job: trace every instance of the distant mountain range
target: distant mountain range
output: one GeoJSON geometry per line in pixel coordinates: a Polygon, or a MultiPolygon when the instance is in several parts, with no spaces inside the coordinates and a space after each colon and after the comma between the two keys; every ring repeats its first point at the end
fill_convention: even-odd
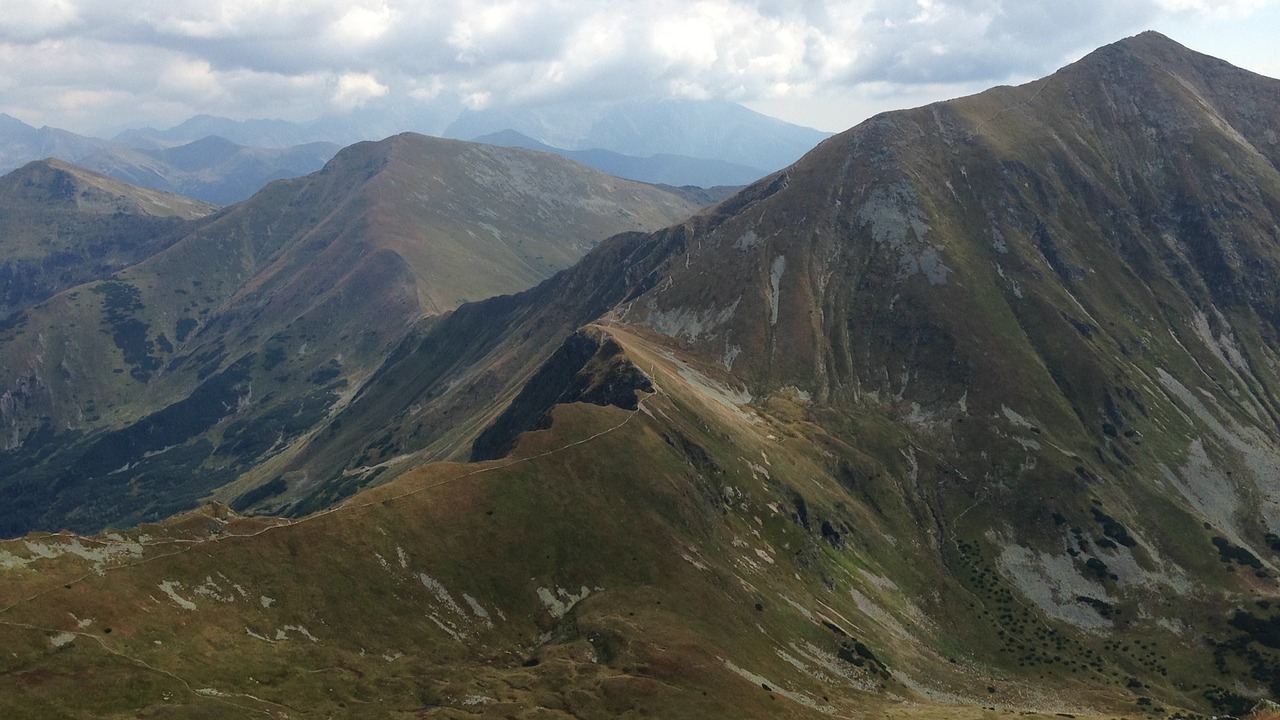
{"type": "Polygon", "coordinates": [[[341,147],[335,143],[315,142],[283,148],[242,146],[216,135],[207,135],[182,143],[139,142],[136,146],[126,142],[87,137],[48,127],[37,129],[0,113],[0,173],[32,161],[53,158],[102,173],[138,186],[182,195],[221,206],[244,200],[273,180],[295,177],[319,170],[341,147]]]}
{"type": "Polygon", "coordinates": [[[510,129],[474,138],[475,142],[507,147],[518,147],[560,155],[614,176],[651,183],[678,186],[691,185],[705,188],[746,185],[769,173],[764,170],[717,160],[700,159],[682,155],[662,154],[640,157],[604,150],[566,150],[548,145],[510,129]]]}
{"type": "Polygon", "coordinates": [[[779,121],[731,103],[704,101],[628,102],[515,110],[467,111],[447,106],[417,113],[365,110],[305,123],[271,120],[238,121],[206,115],[197,116],[166,130],[147,128],[126,130],[109,139],[87,137],[54,128],[35,128],[6,115],[0,115],[0,172],[50,156],[142,186],[172,192],[224,206],[245,199],[272,180],[295,177],[316,171],[345,144],[380,139],[407,130],[435,135],[553,152],[619,177],[674,186],[741,186],[792,162],[829,134],[779,121]]]}
{"type": "Polygon", "coordinates": [[[271,181],[297,177],[319,170],[341,147],[335,143],[315,142],[283,148],[245,147],[218,136],[211,135],[182,145],[154,149],[108,148],[81,159],[81,165],[139,186],[160,189],[224,206],[246,199],[271,181]]]}
{"type": "Polygon", "coordinates": [[[444,136],[469,140],[509,129],[551,146],[573,151],[602,150],[643,158],[655,155],[673,155],[716,161],[763,170],[765,175],[789,165],[831,134],[799,126],[757,113],[739,105],[721,101],[671,100],[631,100],[623,102],[586,104],[562,104],[530,109],[465,111],[442,132],[444,136]]]}

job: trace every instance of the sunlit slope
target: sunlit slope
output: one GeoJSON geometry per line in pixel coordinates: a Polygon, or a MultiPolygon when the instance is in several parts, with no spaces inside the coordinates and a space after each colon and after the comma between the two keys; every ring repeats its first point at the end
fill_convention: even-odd
{"type": "Polygon", "coordinates": [[[133,186],[53,159],[31,163],[0,178],[0,317],[7,316],[77,284],[105,277],[163,250],[191,229],[189,221],[209,215],[216,207],[183,197],[133,186]]]}
{"type": "Polygon", "coordinates": [[[660,232],[617,235],[533,290],[470,304],[416,326],[315,433],[241,476],[226,499],[291,517],[236,517],[224,506],[104,538],[32,537],[4,545],[2,695],[16,711],[130,715],[176,704],[175,714],[251,712],[353,716],[984,717],[1031,713],[1118,717],[1246,714],[1258,699],[1280,697],[1276,422],[1277,144],[1269,138],[1280,107],[1278,85],[1147,33],[1104,48],[1042,81],[870,120],[719,205],[660,232]]]}
{"type": "Polygon", "coordinates": [[[945,629],[924,645],[963,649],[998,676],[1056,688],[1057,698],[1111,693],[1227,713],[1278,690],[1269,633],[1280,537],[1275,508],[1280,462],[1275,416],[1277,165],[1269,118],[1278,116],[1277,84],[1147,34],[1107,47],[1042,81],[878,118],[824,143],[794,166],[682,225],[652,235],[616,237],[557,279],[518,296],[466,306],[403,343],[353,403],[289,463],[265,468],[268,492],[237,496],[247,506],[308,513],[432,458],[500,458],[516,431],[544,428],[543,405],[583,398],[583,387],[546,388],[549,380],[574,376],[582,345],[565,339],[591,318],[649,339],[667,355],[719,372],[733,405],[806,421],[799,436],[825,467],[778,475],[795,489],[812,477],[834,478],[845,494],[828,496],[828,537],[844,537],[873,518],[884,526],[881,562],[910,557],[885,576],[945,629]]]}
{"type": "Polygon", "coordinates": [[[622,230],[659,228],[693,212],[695,206],[661,189],[612,178],[557,157],[403,134],[347,148],[316,175],[272,184],[253,198],[204,223],[166,251],[100,282],[72,289],[14,318],[0,334],[0,380],[5,452],[0,461],[15,499],[2,518],[8,533],[32,527],[85,529],[157,518],[185,509],[262,458],[286,448],[342,403],[417,321],[469,301],[523,289],[571,263],[600,239],[622,230]]]}
{"type": "Polygon", "coordinates": [[[450,716],[620,716],[853,717],[876,708],[895,717],[984,716],[980,703],[1052,713],[1092,705],[1116,712],[1134,699],[1106,676],[1126,661],[1100,658],[1096,692],[1068,675],[1047,682],[989,667],[941,611],[964,590],[935,563],[912,562],[933,552],[896,528],[897,502],[883,518],[850,496],[832,472],[842,462],[870,462],[818,430],[793,403],[765,413],[734,402],[741,391],[637,337],[591,330],[602,350],[584,370],[598,386],[628,367],[646,367],[652,390],[633,393],[636,410],[578,404],[555,408],[549,429],[524,436],[510,457],[481,465],[428,465],[324,513],[293,521],[240,518],[217,508],[109,538],[33,537],[0,549],[6,579],[0,625],[13,652],[1,660],[8,706],[34,716],[80,710],[122,718],[135,712],[321,714],[354,717],[407,717],[432,709],[450,716]],[[932,708],[903,706],[903,700],[937,703],[932,708]]]}

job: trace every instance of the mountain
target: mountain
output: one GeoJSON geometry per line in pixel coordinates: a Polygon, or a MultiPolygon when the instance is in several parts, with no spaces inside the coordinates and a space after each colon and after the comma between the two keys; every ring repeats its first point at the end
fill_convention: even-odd
{"type": "Polygon", "coordinates": [[[128,129],[116,134],[113,139],[117,144],[140,149],[159,149],[190,143],[211,136],[226,138],[234,143],[249,147],[280,149],[320,142],[347,145],[362,141],[380,139],[408,131],[437,136],[461,112],[461,104],[455,99],[437,97],[429,103],[415,101],[405,104],[376,100],[367,106],[340,114],[323,116],[308,122],[294,122],[276,119],[235,120],[205,114],[195,116],[169,129],[142,128],[128,129]]]}
{"type": "Polygon", "coordinates": [[[304,127],[296,123],[275,119],[262,119],[238,121],[202,113],[168,129],[141,128],[122,131],[113,138],[120,145],[139,149],[158,150],[179,145],[184,145],[211,137],[221,138],[230,143],[248,146],[282,149],[317,141],[304,127]]]}
{"type": "Polygon", "coordinates": [[[715,160],[708,160],[677,155],[663,154],[642,158],[599,149],[571,151],[552,147],[510,129],[474,138],[475,142],[508,147],[518,147],[559,155],[612,175],[642,182],[675,186],[691,186],[707,188],[740,186],[753,182],[769,172],[715,160]]]}
{"type": "Polygon", "coordinates": [[[196,116],[167,130],[144,128],[125,130],[114,137],[115,145],[148,153],[214,136],[247,147],[284,149],[317,142],[345,144],[379,138],[405,130],[465,140],[553,152],[614,175],[656,184],[711,186],[745,184],[794,161],[830,134],[776,120],[729,102],[684,100],[641,100],[617,102],[571,103],[519,109],[466,110],[457,102],[440,97],[428,105],[399,106],[383,103],[342,115],[326,116],[305,124],[278,120],[234,120],[207,115],[196,116]]]}
{"type": "Polygon", "coordinates": [[[79,161],[85,166],[134,184],[184,195],[220,205],[229,205],[246,199],[274,180],[298,177],[319,170],[341,148],[333,143],[316,142],[282,148],[246,147],[217,136],[207,136],[186,144],[155,149],[109,148],[85,157],[79,161]]]}
{"type": "MultiPolygon", "coordinates": [[[[155,136],[139,131],[111,140],[87,137],[55,128],[35,128],[7,115],[0,114],[0,170],[10,170],[39,159],[53,158],[97,171],[130,184],[187,196],[218,205],[226,205],[245,199],[273,180],[296,177],[316,171],[340,148],[334,143],[306,141],[289,145],[243,146],[209,133],[178,143],[162,140],[175,133],[159,133],[155,136]]],[[[281,132],[271,136],[263,130],[248,136],[280,143],[289,124],[282,121],[261,121],[249,127],[276,128],[281,132]]],[[[187,131],[203,126],[224,127],[233,121],[220,121],[216,118],[194,118],[183,126],[187,131]]]]}
{"type": "Polygon", "coordinates": [[[87,167],[136,185],[177,193],[220,205],[240,202],[272,180],[296,177],[318,170],[341,146],[409,131],[553,152],[614,175],[657,184],[705,187],[742,185],[790,163],[829,134],[766,117],[735,104],[710,101],[664,101],[557,105],[525,110],[465,111],[458,102],[441,97],[429,104],[382,104],[301,123],[274,119],[237,120],[201,114],[168,129],[139,128],[122,131],[110,139],[86,137],[55,128],[36,128],[0,113],[0,171],[15,168],[35,159],[52,157],[87,167]],[[494,134],[504,131],[525,135],[525,139],[494,134]]]}
{"type": "Polygon", "coordinates": [[[1147,32],[1108,46],[1040,81],[874,118],[824,142],[795,164],[667,230],[618,234],[532,290],[473,303],[416,325],[346,403],[295,448],[229,488],[239,509],[271,509],[280,516],[242,516],[221,502],[162,523],[97,537],[34,534],[0,548],[1,707],[16,715],[242,714],[530,717],[1139,717],[1245,716],[1259,699],[1280,697],[1277,374],[1280,238],[1280,85],[1147,32]]]}
{"type": "Polygon", "coordinates": [[[74,163],[108,145],[107,141],[82,136],[55,128],[43,127],[38,129],[0,112],[0,171],[12,170],[34,160],[51,157],[74,163]]]}
{"type": "Polygon", "coordinates": [[[104,280],[76,287],[13,317],[0,334],[0,419],[4,425],[2,532],[16,535],[35,527],[89,529],[159,518],[189,507],[261,460],[280,454],[345,402],[417,321],[449,312],[459,304],[529,287],[572,263],[601,239],[622,230],[659,228],[693,212],[697,207],[666,190],[610,177],[555,156],[406,134],[346,148],[317,174],[271,184],[258,195],[203,222],[165,250],[104,280]]]}
{"type": "Polygon", "coordinates": [[[768,117],[731,102],[683,100],[635,100],[605,103],[569,103],[524,109],[467,110],[444,130],[444,136],[469,139],[510,129],[545,144],[570,150],[604,150],[631,156],[673,155],[713,160],[772,172],[790,164],[830,134],[768,117]]]}
{"type": "Polygon", "coordinates": [[[71,287],[102,278],[157,253],[176,241],[190,226],[189,221],[211,214],[215,207],[191,199],[131,186],[117,180],[53,159],[33,162],[0,178],[0,319],[71,287]]]}

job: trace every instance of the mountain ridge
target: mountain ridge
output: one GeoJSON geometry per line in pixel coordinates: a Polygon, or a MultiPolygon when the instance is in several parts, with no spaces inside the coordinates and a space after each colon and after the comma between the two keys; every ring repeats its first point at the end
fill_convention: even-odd
{"type": "MultiPolygon", "coordinates": [[[[1280,258],[1280,176],[1269,132],[1280,108],[1280,82],[1243,73],[1154,35],[1116,42],[1041,81],[870,119],[721,203],[660,231],[618,234],[539,285],[422,320],[297,452],[279,455],[229,490],[240,510],[267,509],[296,517],[244,517],[219,504],[155,525],[97,538],[32,536],[0,545],[0,631],[15,654],[0,658],[1,703],[53,712],[206,711],[216,703],[269,712],[615,716],[987,718],[999,714],[1102,718],[1247,714],[1259,700],[1280,698],[1280,513],[1280,447],[1273,416],[1280,361],[1272,270],[1280,258]],[[235,669],[207,661],[235,654],[235,669]]],[[[379,162],[365,146],[347,159],[379,162]]]]}
{"type": "Polygon", "coordinates": [[[271,184],[251,200],[221,212],[164,251],[97,284],[72,290],[25,311],[0,337],[4,366],[5,463],[11,488],[26,487],[6,522],[31,523],[43,515],[80,526],[167,514],[230,481],[254,458],[276,454],[347,397],[415,322],[468,301],[527,287],[576,259],[599,239],[623,229],[661,226],[696,209],[689,201],[660,189],[610,177],[558,157],[407,134],[345,148],[317,174],[271,184]],[[142,484],[156,487],[150,503],[131,508],[131,494],[108,498],[101,487],[142,484]]]}
{"type": "MultiPolygon", "coordinates": [[[[246,197],[275,172],[305,173],[287,161],[278,169],[258,170],[262,180],[255,188],[239,182],[233,191],[181,176],[180,168],[155,166],[166,150],[217,136],[251,149],[258,159],[303,153],[303,146],[324,143],[344,145],[383,138],[405,131],[470,140],[511,126],[567,152],[590,151],[578,158],[607,171],[616,170],[640,180],[677,186],[741,184],[788,164],[829,134],[784,122],[731,103],[711,101],[646,101],[627,103],[592,103],[590,107],[554,105],[537,108],[469,111],[442,98],[430,106],[396,107],[378,103],[342,116],[328,116],[304,123],[261,119],[240,121],[208,115],[198,115],[166,130],[140,128],[118,132],[110,140],[84,137],[50,128],[38,131],[14,119],[0,136],[0,168],[5,167],[6,143],[14,152],[11,165],[53,153],[71,162],[119,173],[119,178],[164,189],[200,193],[202,199],[223,204],[246,197]],[[40,135],[57,136],[66,153],[51,152],[50,139],[38,156],[32,148],[40,135]],[[641,162],[609,154],[649,158],[641,162]],[[590,110],[590,123],[584,125],[584,111],[590,110]]],[[[214,173],[215,167],[202,167],[201,173],[214,173]]]]}
{"type": "MultiPolygon", "coordinates": [[[[1238,97],[1277,99],[1275,81],[1237,72],[1160,37],[1143,35],[1103,49],[1046,80],[877,118],[822,144],[802,161],[711,211],[717,221],[696,221],[647,237],[616,238],[607,246],[643,258],[601,321],[606,332],[628,332],[698,366],[705,392],[784,422],[797,418],[849,464],[820,471],[860,490],[860,503],[898,505],[895,527],[940,528],[917,541],[950,566],[986,562],[981,572],[1072,633],[1124,629],[1115,611],[1152,613],[1140,598],[1167,595],[1200,624],[1216,613],[1179,588],[1191,578],[1232,598],[1274,594],[1274,479],[1280,466],[1270,418],[1274,330],[1254,324],[1271,316],[1266,267],[1275,262],[1275,168],[1260,155],[1236,164],[1238,137],[1267,138],[1267,128],[1244,117],[1232,126],[1218,106],[1238,97]],[[1260,193],[1230,232],[1196,209],[1260,193]],[[1192,400],[1199,376],[1232,401],[1211,408],[1192,400]],[[1111,140],[1097,145],[1064,131],[1077,117],[1111,140]],[[1257,308],[1229,321],[1227,308],[1214,309],[1217,297],[1257,308]],[[1131,90],[1140,87],[1146,96],[1125,106],[1105,100],[1131,90]],[[1245,282],[1223,257],[1261,271],[1245,282]],[[1092,242],[1102,218],[1112,218],[1105,246],[1092,242]],[[1170,340],[1142,328],[1168,321],[1170,340]],[[923,162],[950,156],[943,175],[923,162]],[[1232,83],[1265,83],[1246,95],[1232,83]],[[1060,111],[1073,102],[1090,113],[1060,111]],[[1138,510],[1159,506],[1159,520],[1138,510]],[[1243,518],[1252,501],[1262,514],[1243,518]]],[[[563,317],[539,308],[541,291],[574,298],[588,295],[587,269],[602,254],[533,292],[467,307],[435,326],[386,366],[407,410],[377,406],[377,381],[365,387],[367,418],[392,417],[392,422],[337,444],[336,465],[294,464],[279,492],[291,490],[294,476],[332,478],[293,508],[302,516],[425,459],[495,457],[479,439],[533,378],[563,377],[567,403],[589,378],[571,364],[559,369],[547,337],[534,336],[523,346],[489,338],[473,345],[472,370],[456,365],[469,328],[508,322],[568,334],[592,311],[563,317]],[[456,398],[494,384],[507,388],[497,403],[479,408],[456,398]],[[462,429],[433,420],[459,415],[485,418],[462,429]],[[413,368],[441,368],[412,385],[413,368]]],[[[1218,676],[1269,677],[1268,661],[1232,649],[1218,676]]],[[[830,505],[820,511],[833,539],[859,524],[830,505]]],[[[527,431],[541,431],[546,419],[534,402],[522,421],[527,431]]],[[[1054,666],[1053,657],[1030,653],[1019,666],[1054,666]]],[[[1239,628],[1264,620],[1236,609],[1239,628]]],[[[1211,687],[1196,702],[1227,698],[1211,687]]],[[[811,497],[797,517],[820,512],[811,497]]],[[[965,590],[987,598],[986,580],[965,590]]]]}
{"type": "Polygon", "coordinates": [[[0,178],[0,307],[0,318],[9,323],[11,316],[70,287],[111,274],[168,247],[194,220],[213,214],[215,207],[191,199],[130,186],[115,179],[53,159],[32,162],[0,178]]]}

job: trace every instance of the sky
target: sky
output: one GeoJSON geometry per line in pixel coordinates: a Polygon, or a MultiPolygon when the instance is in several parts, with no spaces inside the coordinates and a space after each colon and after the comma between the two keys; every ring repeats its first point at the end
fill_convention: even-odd
{"type": "Polygon", "coordinates": [[[1273,77],[1280,77],[1280,0],[766,0],[0,0],[0,110],[25,122],[102,135],[128,127],[170,127],[195,114],[305,121],[364,108],[509,107],[581,101],[666,97],[727,99],[795,123],[830,131],[844,130],[878,111],[908,107],[1038,78],[1102,45],[1147,29],[1157,30],[1190,47],[1273,77]]]}

